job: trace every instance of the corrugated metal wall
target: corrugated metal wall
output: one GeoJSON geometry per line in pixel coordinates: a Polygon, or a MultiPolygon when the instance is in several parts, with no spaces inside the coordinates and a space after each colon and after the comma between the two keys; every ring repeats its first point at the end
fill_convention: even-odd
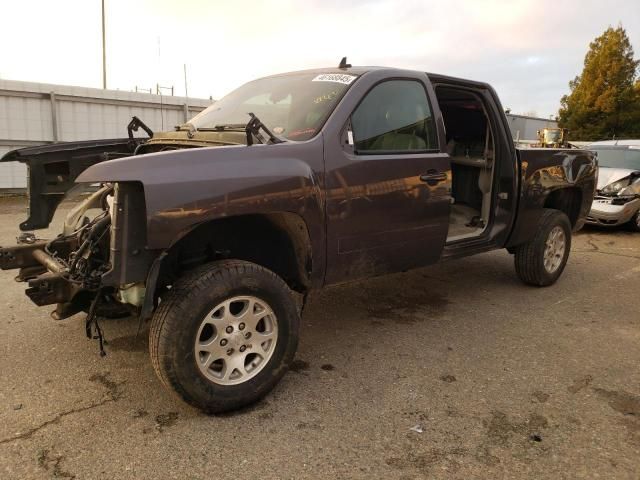
{"type": "MultiPolygon", "coordinates": [[[[127,137],[126,127],[133,115],[138,116],[154,131],[171,130],[175,125],[183,123],[210,104],[210,100],[188,98],[188,106],[185,97],[162,96],[140,93],[4,80],[0,80],[0,157],[9,151],[18,148],[61,141],[68,141],[127,137]]],[[[26,169],[22,163],[0,163],[0,189],[20,189],[26,187],[26,169]]],[[[139,135],[145,136],[140,130],[139,135]]]]}
{"type": "Polygon", "coordinates": [[[546,128],[557,128],[558,124],[557,121],[541,118],[520,115],[506,114],[513,139],[521,141],[537,141],[537,131],[546,128]]]}

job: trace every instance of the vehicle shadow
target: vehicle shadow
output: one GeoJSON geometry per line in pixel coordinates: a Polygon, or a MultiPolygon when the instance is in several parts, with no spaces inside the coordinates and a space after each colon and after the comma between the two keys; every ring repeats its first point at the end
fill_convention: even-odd
{"type": "Polygon", "coordinates": [[[634,232],[626,225],[622,225],[614,227],[604,227],[596,225],[589,224],[585,224],[578,232],[574,232],[574,235],[578,236],[582,235],[591,234],[614,235],[628,236],[632,236],[636,234],[636,232],[634,232]]]}
{"type": "MultiPolygon", "coordinates": [[[[411,339],[433,337],[434,330],[443,329],[442,335],[453,335],[459,315],[456,306],[467,306],[477,301],[479,310],[483,301],[505,295],[505,289],[516,294],[531,289],[519,281],[514,272],[512,256],[502,251],[476,256],[401,273],[393,274],[331,287],[310,296],[302,318],[300,343],[296,360],[281,383],[266,401],[270,402],[279,397],[289,398],[305,394],[318,375],[338,375],[342,378],[348,376],[345,367],[351,358],[371,356],[382,335],[386,338],[382,349],[375,355],[402,350],[411,339]]],[[[139,333],[137,321],[130,319],[101,320],[107,340],[106,348],[108,355],[127,365],[137,365],[138,370],[129,381],[134,396],[140,396],[135,383],[153,384],[159,391],[158,397],[169,396],[155,378],[148,359],[148,324],[144,324],[139,333]],[[141,374],[145,379],[134,379],[141,374]]],[[[253,406],[224,416],[241,415],[263,407],[253,406]]],[[[382,370],[373,380],[374,384],[386,379],[382,370]]],[[[446,348],[446,346],[427,342],[425,348],[446,348]]],[[[490,321],[481,315],[477,317],[478,322],[490,321]]]]}

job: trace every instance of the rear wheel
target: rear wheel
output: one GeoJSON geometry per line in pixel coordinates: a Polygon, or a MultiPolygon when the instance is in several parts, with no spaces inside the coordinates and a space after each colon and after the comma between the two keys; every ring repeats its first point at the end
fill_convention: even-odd
{"type": "Polygon", "coordinates": [[[295,354],[298,340],[299,316],[291,290],[276,274],[260,266],[247,262],[231,260],[209,264],[190,272],[178,281],[163,298],[153,318],[150,333],[150,352],[153,365],[163,383],[190,404],[207,412],[215,413],[236,409],[257,401],[271,390],[282,377],[295,354]]]}
{"type": "Polygon", "coordinates": [[[561,275],[566,265],[571,247],[571,225],[567,216],[561,211],[550,209],[545,209],[534,237],[528,243],[515,247],[515,269],[520,279],[527,284],[538,286],[547,286],[553,284],[561,275]]]}

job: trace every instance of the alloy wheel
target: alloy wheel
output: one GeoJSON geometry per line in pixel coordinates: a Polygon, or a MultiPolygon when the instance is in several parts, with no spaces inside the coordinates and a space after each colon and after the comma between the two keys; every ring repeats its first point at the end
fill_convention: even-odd
{"type": "Polygon", "coordinates": [[[564,230],[561,226],[556,226],[550,231],[545,243],[544,258],[544,266],[546,271],[551,274],[557,271],[561,265],[563,260],[566,248],[566,238],[564,230]]]}
{"type": "Polygon", "coordinates": [[[194,347],[195,358],[200,371],[208,380],[220,385],[236,385],[247,381],[256,376],[266,365],[274,352],[278,337],[278,328],[277,319],[272,309],[265,301],[253,296],[237,296],[226,300],[213,308],[202,321],[197,334],[194,347]]]}

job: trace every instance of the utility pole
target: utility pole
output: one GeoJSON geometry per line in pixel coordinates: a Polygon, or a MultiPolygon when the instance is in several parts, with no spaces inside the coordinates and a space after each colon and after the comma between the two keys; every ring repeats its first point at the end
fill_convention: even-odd
{"type": "Polygon", "coordinates": [[[106,68],[106,45],[105,22],[105,0],[102,0],[102,55],[103,85],[103,89],[107,89],[107,84],[106,77],[107,79],[106,68]]]}
{"type": "Polygon", "coordinates": [[[188,100],[188,95],[187,76],[187,69],[186,64],[183,64],[184,72],[185,95],[185,99],[186,97],[188,100]]]}
{"type": "Polygon", "coordinates": [[[189,113],[189,103],[188,92],[187,73],[187,69],[186,64],[187,63],[183,64],[184,70],[184,85],[185,93],[184,114],[185,121],[186,123],[189,119],[190,114],[189,113]]]}

